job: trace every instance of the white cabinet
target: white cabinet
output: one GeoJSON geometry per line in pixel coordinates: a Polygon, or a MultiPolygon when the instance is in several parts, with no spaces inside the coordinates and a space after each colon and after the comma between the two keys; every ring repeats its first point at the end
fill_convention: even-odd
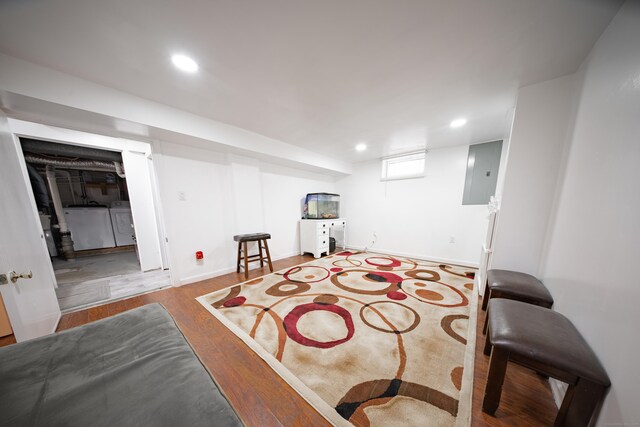
{"type": "Polygon", "coordinates": [[[324,253],[328,253],[330,237],[336,238],[336,246],[340,242],[343,251],[346,247],[346,219],[342,218],[335,219],[309,220],[300,220],[300,252],[302,256],[305,253],[312,253],[315,258],[319,258],[324,253]]]}

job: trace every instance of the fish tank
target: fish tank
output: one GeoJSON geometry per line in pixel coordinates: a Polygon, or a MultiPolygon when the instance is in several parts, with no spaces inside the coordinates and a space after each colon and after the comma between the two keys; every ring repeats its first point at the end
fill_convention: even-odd
{"type": "Polygon", "coordinates": [[[328,219],[339,218],[340,196],[339,194],[325,193],[310,193],[306,195],[304,207],[304,219],[328,219]]]}

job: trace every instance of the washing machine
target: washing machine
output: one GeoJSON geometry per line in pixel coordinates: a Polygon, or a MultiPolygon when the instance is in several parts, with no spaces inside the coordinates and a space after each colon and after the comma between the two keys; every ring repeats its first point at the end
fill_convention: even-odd
{"type": "Polygon", "coordinates": [[[123,201],[119,201],[115,202],[112,202],[109,210],[116,246],[126,246],[135,244],[135,233],[131,211],[129,202],[123,201]]]}
{"type": "Polygon", "coordinates": [[[116,246],[109,210],[108,207],[87,205],[87,207],[68,207],[64,209],[65,218],[70,231],[75,250],[86,250],[93,249],[108,248],[116,246]]]}

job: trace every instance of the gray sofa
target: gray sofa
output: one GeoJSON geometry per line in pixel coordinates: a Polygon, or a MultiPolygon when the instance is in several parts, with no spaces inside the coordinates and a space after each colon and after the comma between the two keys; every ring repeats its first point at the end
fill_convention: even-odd
{"type": "Polygon", "coordinates": [[[237,415],[197,357],[169,314],[160,304],[151,304],[112,317],[37,339],[0,348],[0,425],[69,426],[236,426],[243,425],[237,415]]]}

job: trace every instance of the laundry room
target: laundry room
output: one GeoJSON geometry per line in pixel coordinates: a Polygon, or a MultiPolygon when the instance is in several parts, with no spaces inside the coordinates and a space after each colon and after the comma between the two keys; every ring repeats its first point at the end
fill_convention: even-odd
{"type": "Polygon", "coordinates": [[[129,190],[122,152],[22,137],[20,141],[36,207],[57,283],[56,293],[62,310],[70,311],[104,301],[117,299],[169,285],[171,281],[164,265],[143,266],[141,262],[129,190]]]}

